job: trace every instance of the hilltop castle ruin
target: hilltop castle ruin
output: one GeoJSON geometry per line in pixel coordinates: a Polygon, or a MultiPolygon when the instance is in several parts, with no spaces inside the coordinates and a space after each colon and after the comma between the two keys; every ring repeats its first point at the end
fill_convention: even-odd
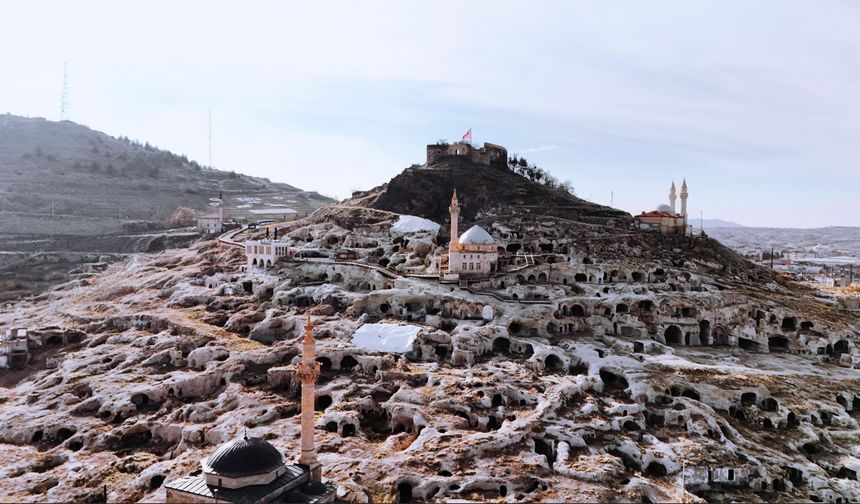
{"type": "Polygon", "coordinates": [[[428,167],[449,158],[455,157],[459,157],[467,159],[475,163],[490,166],[507,167],[508,155],[506,148],[502,146],[489,143],[485,143],[483,147],[477,148],[470,143],[464,142],[457,142],[452,144],[442,143],[432,144],[427,146],[427,155],[426,164],[428,167]]]}

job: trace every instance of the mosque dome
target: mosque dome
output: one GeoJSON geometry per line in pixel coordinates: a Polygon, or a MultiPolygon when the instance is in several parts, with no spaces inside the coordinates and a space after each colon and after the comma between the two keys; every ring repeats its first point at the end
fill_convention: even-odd
{"type": "Polygon", "coordinates": [[[266,441],[258,438],[249,438],[245,437],[235,439],[222,445],[205,460],[202,465],[205,472],[212,473],[230,478],[238,478],[268,473],[284,465],[283,455],[272,445],[266,441]]]}
{"type": "Polygon", "coordinates": [[[459,237],[459,243],[463,245],[469,244],[484,245],[491,245],[495,243],[495,241],[490,234],[478,225],[474,225],[465,232],[459,237]]]}
{"type": "Polygon", "coordinates": [[[672,207],[666,204],[662,204],[658,206],[656,210],[658,211],[665,212],[672,212],[672,207]]]}

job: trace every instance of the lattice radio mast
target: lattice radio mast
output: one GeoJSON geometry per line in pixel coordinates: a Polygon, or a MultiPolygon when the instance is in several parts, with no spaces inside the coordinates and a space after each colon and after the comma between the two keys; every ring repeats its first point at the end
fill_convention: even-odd
{"type": "Polygon", "coordinates": [[[209,109],[208,126],[208,166],[211,170],[213,168],[212,163],[212,117],[211,108],[209,109]]]}
{"type": "Polygon", "coordinates": [[[61,109],[60,120],[65,121],[69,120],[69,94],[68,71],[68,66],[66,61],[64,61],[64,68],[63,89],[61,97],[61,109]]]}

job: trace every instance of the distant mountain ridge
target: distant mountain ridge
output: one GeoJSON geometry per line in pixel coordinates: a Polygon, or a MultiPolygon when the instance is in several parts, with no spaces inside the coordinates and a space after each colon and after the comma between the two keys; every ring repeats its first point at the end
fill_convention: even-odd
{"type": "Polygon", "coordinates": [[[747,226],[730,221],[719,219],[704,219],[700,221],[694,219],[690,221],[696,228],[695,224],[699,224],[706,229],[715,228],[741,228],[747,226]]]}
{"type": "Polygon", "coordinates": [[[790,251],[815,250],[821,253],[833,253],[860,256],[860,227],[830,227],[805,229],[789,228],[759,228],[751,227],[729,228],[705,228],[707,234],[733,249],[775,248],[780,251],[790,251]]]}

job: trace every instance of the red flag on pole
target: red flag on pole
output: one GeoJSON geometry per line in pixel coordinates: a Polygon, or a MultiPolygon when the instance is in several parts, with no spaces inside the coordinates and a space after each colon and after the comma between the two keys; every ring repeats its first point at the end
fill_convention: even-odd
{"type": "Polygon", "coordinates": [[[471,128],[469,128],[467,132],[463,135],[462,139],[465,141],[471,141],[471,128]]]}

